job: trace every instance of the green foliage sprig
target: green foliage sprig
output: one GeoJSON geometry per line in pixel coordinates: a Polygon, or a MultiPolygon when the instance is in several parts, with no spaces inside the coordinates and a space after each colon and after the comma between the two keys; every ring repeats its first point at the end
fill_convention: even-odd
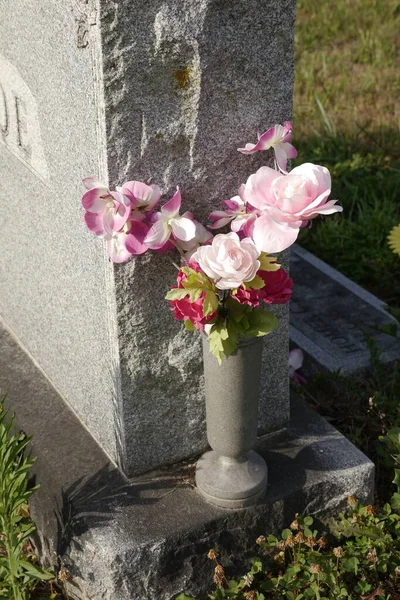
{"type": "Polygon", "coordinates": [[[31,439],[22,433],[14,434],[13,429],[14,416],[8,419],[7,413],[4,408],[4,397],[0,402],[0,598],[12,600],[27,600],[35,586],[41,581],[54,579],[54,574],[44,570],[27,559],[27,550],[30,538],[35,530],[35,526],[29,516],[28,502],[32,495],[38,487],[29,487],[29,474],[35,460],[30,453],[25,454],[31,439]]]}

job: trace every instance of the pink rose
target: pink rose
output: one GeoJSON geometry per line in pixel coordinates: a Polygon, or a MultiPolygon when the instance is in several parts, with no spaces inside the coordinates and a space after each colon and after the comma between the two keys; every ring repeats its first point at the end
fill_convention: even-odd
{"type": "Polygon", "coordinates": [[[269,271],[259,270],[256,274],[263,279],[265,286],[261,289],[257,290],[253,289],[246,289],[239,287],[236,294],[231,296],[241,304],[247,304],[254,307],[258,306],[262,301],[268,304],[285,304],[290,300],[292,292],[293,281],[281,267],[278,271],[269,271]]]}
{"type": "Polygon", "coordinates": [[[331,181],[329,171],[324,167],[309,163],[305,163],[293,169],[289,174],[285,175],[265,166],[261,168],[247,179],[244,193],[246,201],[251,203],[259,212],[258,218],[251,223],[251,231],[247,232],[253,239],[258,249],[270,253],[279,252],[287,248],[296,241],[301,225],[321,214],[330,214],[342,211],[342,207],[336,205],[337,200],[328,200],[331,189],[331,181]]]}
{"type": "Polygon", "coordinates": [[[257,259],[260,253],[251,239],[247,238],[241,240],[237,234],[233,232],[228,234],[219,234],[214,237],[212,244],[200,247],[195,253],[192,258],[197,261],[204,273],[215,282],[216,287],[221,290],[238,288],[244,282],[251,281],[255,276],[260,266],[260,262],[257,259]]]}
{"type": "Polygon", "coordinates": [[[287,175],[282,174],[266,166],[262,167],[254,174],[248,178],[245,188],[245,199],[261,211],[266,211],[279,221],[283,223],[290,223],[299,228],[303,222],[314,218],[319,214],[329,214],[342,211],[342,207],[336,205],[336,200],[327,200],[331,191],[331,180],[329,172],[325,167],[310,163],[306,163],[295,168],[287,175]]]}
{"type": "MultiPolygon", "coordinates": [[[[205,292],[203,292],[201,296],[194,302],[190,301],[189,296],[182,299],[170,301],[171,310],[174,310],[174,316],[176,319],[181,321],[188,320],[193,324],[195,328],[202,331],[205,325],[215,321],[218,313],[215,312],[205,318],[204,314],[203,303],[204,305],[205,292]]],[[[177,278],[178,288],[183,288],[182,282],[187,280],[186,274],[181,271],[179,271],[177,278]]],[[[195,262],[191,261],[190,266],[196,270],[200,270],[195,262]]]]}

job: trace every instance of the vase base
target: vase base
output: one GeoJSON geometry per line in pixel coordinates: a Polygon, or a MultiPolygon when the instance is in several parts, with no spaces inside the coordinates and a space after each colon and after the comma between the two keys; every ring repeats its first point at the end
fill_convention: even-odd
{"type": "Polygon", "coordinates": [[[263,458],[255,452],[251,451],[237,460],[222,456],[214,451],[206,452],[199,460],[196,469],[196,484],[199,492],[207,501],[217,506],[233,509],[241,509],[255,504],[261,499],[265,492],[267,483],[268,473],[267,466],[263,458]]]}

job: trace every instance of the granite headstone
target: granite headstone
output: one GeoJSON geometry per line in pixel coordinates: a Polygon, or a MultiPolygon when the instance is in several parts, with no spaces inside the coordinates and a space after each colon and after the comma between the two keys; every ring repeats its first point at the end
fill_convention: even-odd
{"type": "MultiPolygon", "coordinates": [[[[160,185],[167,199],[177,184],[181,185],[184,208],[204,220],[210,209],[230,195],[266,157],[243,157],[235,149],[269,126],[291,118],[295,0],[250,0],[238,4],[225,0],[151,0],[147,2],[100,0],[41,0],[40,4],[22,0],[0,0],[0,191],[3,209],[0,224],[0,315],[109,456],[131,475],[202,452],[205,446],[203,379],[200,338],[187,332],[171,316],[164,296],[175,275],[167,257],[149,255],[115,267],[107,259],[105,245],[85,232],[80,204],[82,176],[95,175],[112,187],[129,179],[152,180],[160,185]]],[[[281,328],[266,339],[260,418],[260,433],[285,427],[289,414],[287,364],[288,334],[287,309],[281,308],[281,328]]]]}

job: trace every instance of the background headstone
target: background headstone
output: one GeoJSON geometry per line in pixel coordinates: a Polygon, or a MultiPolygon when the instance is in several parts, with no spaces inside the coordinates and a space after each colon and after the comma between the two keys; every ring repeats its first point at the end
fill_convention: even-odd
{"type": "Polygon", "coordinates": [[[290,307],[290,340],[306,352],[309,372],[321,367],[333,371],[340,370],[342,374],[360,371],[370,366],[370,354],[367,337],[371,338],[381,352],[380,359],[384,364],[400,360],[400,341],[395,336],[386,334],[381,328],[387,327],[396,329],[396,320],[385,310],[383,302],[300,246],[294,245],[291,254],[291,275],[294,281],[293,295],[290,307]]]}
{"type": "MultiPolygon", "coordinates": [[[[130,179],[153,180],[168,197],[179,183],[185,208],[204,220],[211,208],[236,192],[238,186],[265,160],[265,156],[243,157],[235,148],[255,138],[256,132],[292,117],[294,0],[249,0],[240,4],[225,0],[162,0],[138,1],[41,0],[40,7],[25,0],[0,0],[0,191],[3,210],[0,222],[0,313],[20,341],[111,458],[130,475],[201,452],[206,446],[200,336],[188,333],[171,316],[164,296],[176,273],[167,256],[146,256],[115,267],[108,262],[104,243],[88,235],[83,224],[80,204],[82,176],[95,175],[112,186],[130,179]]],[[[287,309],[280,307],[281,328],[266,339],[260,422],[260,433],[284,427],[289,415],[287,362],[288,342],[287,309]]]]}

